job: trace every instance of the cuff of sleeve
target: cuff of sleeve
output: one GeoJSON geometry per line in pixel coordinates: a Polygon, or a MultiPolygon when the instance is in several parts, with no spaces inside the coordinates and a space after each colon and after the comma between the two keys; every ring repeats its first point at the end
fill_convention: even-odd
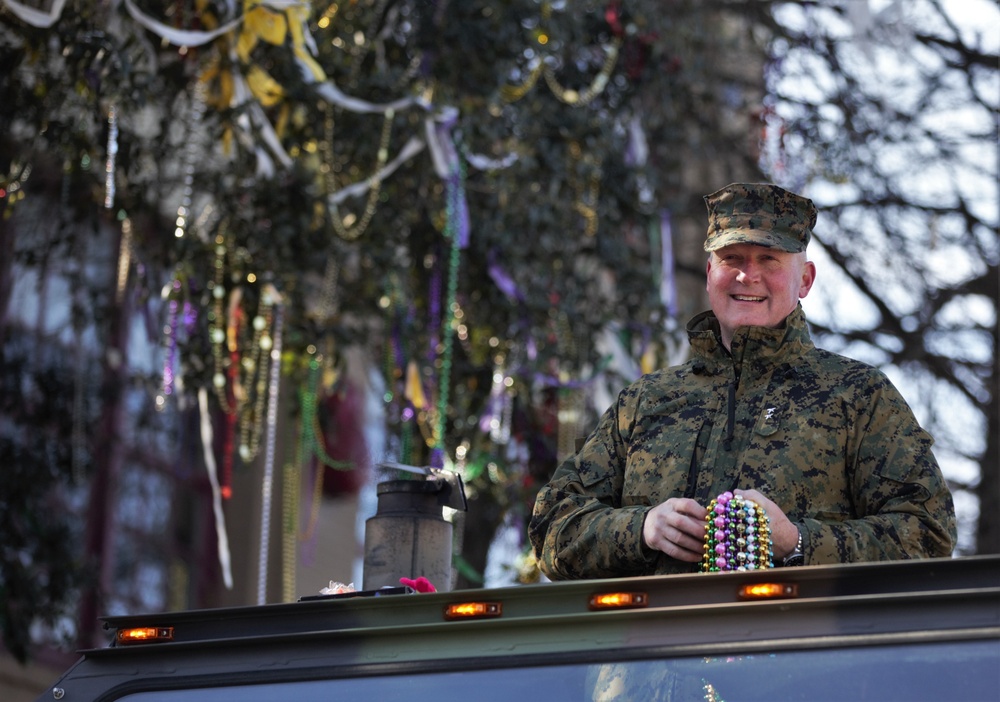
{"type": "Polygon", "coordinates": [[[639,564],[643,566],[649,566],[656,562],[661,554],[661,552],[648,546],[645,542],[643,535],[644,522],[651,508],[649,507],[643,507],[635,510],[633,517],[634,523],[629,528],[631,532],[636,534],[637,550],[636,557],[639,564]]]}

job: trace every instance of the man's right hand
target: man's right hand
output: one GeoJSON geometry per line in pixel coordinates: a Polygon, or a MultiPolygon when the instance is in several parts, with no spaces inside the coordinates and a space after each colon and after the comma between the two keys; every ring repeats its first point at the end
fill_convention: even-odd
{"type": "Polygon", "coordinates": [[[647,513],[643,527],[643,538],[646,545],[653,549],[661,551],[678,560],[692,563],[700,561],[704,555],[705,525],[708,511],[694,500],[686,498],[671,498],[654,507],[647,513]]]}

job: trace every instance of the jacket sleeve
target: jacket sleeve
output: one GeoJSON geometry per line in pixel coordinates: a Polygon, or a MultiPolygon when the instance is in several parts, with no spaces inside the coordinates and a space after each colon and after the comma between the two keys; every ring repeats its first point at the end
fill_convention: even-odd
{"type": "Polygon", "coordinates": [[[825,521],[821,515],[803,520],[805,563],[810,564],[867,561],[878,561],[951,556],[957,540],[956,521],[952,496],[932,451],[933,439],[920,426],[897,389],[879,373],[881,382],[871,391],[866,410],[857,416],[852,441],[847,448],[846,465],[852,517],[844,521],[825,521]]]}
{"type": "Polygon", "coordinates": [[[528,531],[540,569],[552,580],[584,578],[614,577],[647,573],[657,554],[642,544],[643,521],[650,507],[642,505],[626,506],[621,505],[626,456],[619,423],[623,408],[624,391],[617,404],[606,411],[595,430],[578,453],[561,464],[551,479],[538,493],[528,531]]]}

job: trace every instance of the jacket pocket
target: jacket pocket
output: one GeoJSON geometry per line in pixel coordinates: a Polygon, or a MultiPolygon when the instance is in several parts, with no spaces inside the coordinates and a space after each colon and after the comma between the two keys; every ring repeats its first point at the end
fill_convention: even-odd
{"type": "Polygon", "coordinates": [[[692,408],[685,395],[655,408],[655,412],[648,413],[636,427],[628,447],[623,486],[623,504],[648,506],[658,504],[671,497],[683,496],[687,487],[692,457],[696,451],[698,434],[704,420],[701,412],[688,413],[684,410],[692,408]]]}

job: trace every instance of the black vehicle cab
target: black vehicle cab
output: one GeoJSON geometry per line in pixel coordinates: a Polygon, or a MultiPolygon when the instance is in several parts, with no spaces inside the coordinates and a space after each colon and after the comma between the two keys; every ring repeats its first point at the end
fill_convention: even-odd
{"type": "Polygon", "coordinates": [[[658,700],[773,701],[1000,700],[1000,556],[976,557],[775,569],[743,573],[718,573],[580,581],[423,594],[400,588],[304,598],[295,603],[107,618],[110,646],[88,651],[38,700],[147,702],[313,700],[395,701],[448,700],[504,701],[658,700]]]}

